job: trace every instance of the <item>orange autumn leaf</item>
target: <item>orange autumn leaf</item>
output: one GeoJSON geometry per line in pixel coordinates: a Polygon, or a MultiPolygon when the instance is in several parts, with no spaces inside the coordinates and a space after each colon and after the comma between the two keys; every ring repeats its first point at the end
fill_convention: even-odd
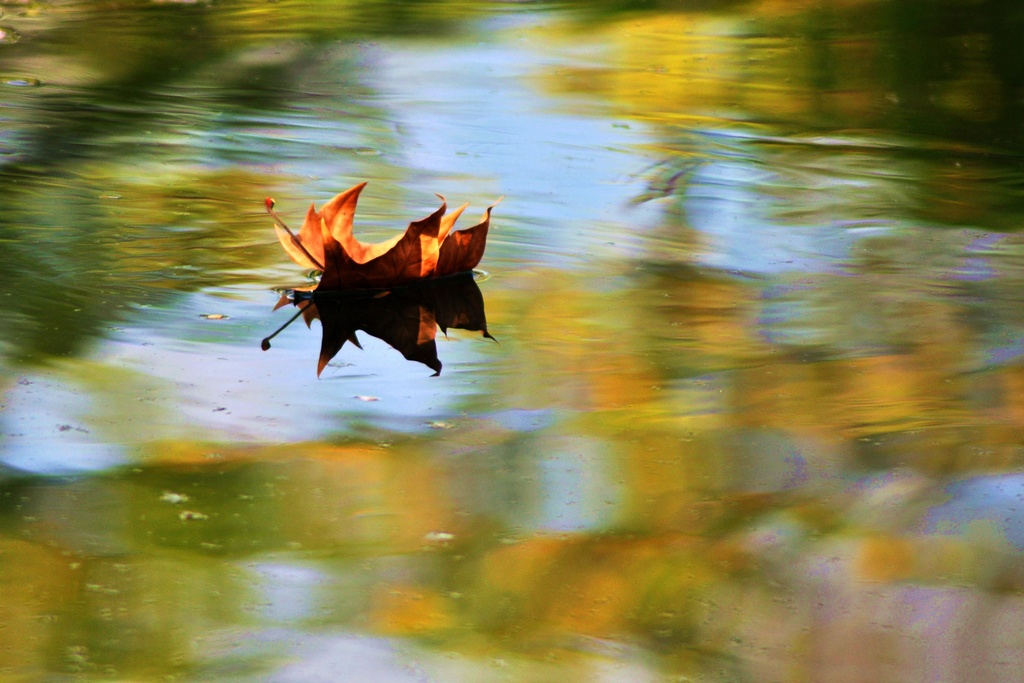
{"type": "Polygon", "coordinates": [[[266,198],[266,208],[274,219],[276,233],[286,252],[298,265],[323,271],[316,292],[387,288],[468,271],[476,267],[483,256],[492,206],[488,207],[480,223],[463,231],[453,231],[455,223],[468,204],[448,213],[444,197],[438,210],[422,220],[411,222],[404,232],[387,241],[375,244],[364,244],[356,239],[353,232],[353,222],[358,198],[366,183],[361,183],[334,197],[318,211],[311,204],[299,233],[294,234],[274,212],[274,200],[266,198]]]}

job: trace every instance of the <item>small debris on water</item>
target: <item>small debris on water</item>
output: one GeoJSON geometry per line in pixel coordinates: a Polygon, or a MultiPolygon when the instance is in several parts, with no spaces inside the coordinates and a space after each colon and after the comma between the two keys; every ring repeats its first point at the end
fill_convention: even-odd
{"type": "Polygon", "coordinates": [[[189,510],[183,510],[178,516],[181,521],[200,521],[208,519],[208,515],[197,511],[189,510]]]}
{"type": "Polygon", "coordinates": [[[228,315],[216,313],[210,314],[202,314],[198,317],[205,319],[212,320],[224,320],[229,319],[228,315]]]}
{"type": "Polygon", "coordinates": [[[3,85],[15,87],[39,87],[42,83],[39,79],[32,77],[4,77],[2,80],[3,85]]]}
{"type": "Polygon", "coordinates": [[[180,504],[188,501],[190,497],[185,494],[178,493],[170,491],[165,491],[160,497],[160,501],[175,504],[180,504]]]}

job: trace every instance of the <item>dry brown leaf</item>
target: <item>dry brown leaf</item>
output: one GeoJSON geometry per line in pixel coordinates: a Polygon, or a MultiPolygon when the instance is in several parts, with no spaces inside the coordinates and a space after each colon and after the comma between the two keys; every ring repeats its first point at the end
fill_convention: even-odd
{"type": "Polygon", "coordinates": [[[266,208],[274,219],[277,236],[288,255],[301,266],[322,271],[321,279],[315,291],[319,293],[345,290],[387,288],[472,270],[478,265],[484,253],[492,206],[487,209],[480,223],[463,231],[453,231],[455,223],[468,204],[448,213],[444,197],[439,209],[424,219],[410,223],[405,232],[381,243],[365,244],[358,241],[353,234],[353,221],[359,196],[366,183],[361,183],[333,197],[318,211],[311,204],[298,234],[293,233],[274,212],[274,200],[266,198],[266,208]]]}

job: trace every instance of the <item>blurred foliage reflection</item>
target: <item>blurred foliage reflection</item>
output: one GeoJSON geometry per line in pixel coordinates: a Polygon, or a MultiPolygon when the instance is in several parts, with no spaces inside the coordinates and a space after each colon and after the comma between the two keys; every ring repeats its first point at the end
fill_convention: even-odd
{"type": "MultiPolygon", "coordinates": [[[[317,681],[345,668],[357,680],[1002,680],[1024,677],[1024,512],[1024,369],[1022,200],[1024,7],[1012,2],[755,2],[643,3],[613,1],[584,3],[296,2],[7,4],[0,42],[0,179],[6,203],[0,219],[0,387],[0,676],[14,681],[57,678],[317,681]],[[372,346],[350,364],[325,353],[316,383],[304,335],[277,338],[272,359],[255,347],[280,322],[267,313],[281,290],[304,284],[282,262],[261,199],[287,196],[291,211],[336,192],[340,177],[373,180],[361,230],[391,229],[439,186],[507,200],[484,263],[488,322],[501,345],[446,338],[444,376],[422,381],[396,362],[377,364],[372,346]]],[[[430,318],[416,305],[416,334],[430,318]]]]}

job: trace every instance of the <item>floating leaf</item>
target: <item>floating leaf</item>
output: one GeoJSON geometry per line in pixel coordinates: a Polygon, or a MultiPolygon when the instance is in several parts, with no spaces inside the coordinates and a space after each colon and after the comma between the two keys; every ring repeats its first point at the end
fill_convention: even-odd
{"type": "Polygon", "coordinates": [[[277,236],[287,254],[300,266],[323,271],[316,293],[366,289],[383,289],[469,271],[477,266],[484,253],[493,205],[487,209],[480,223],[463,231],[452,231],[466,204],[448,214],[446,201],[441,196],[441,206],[433,213],[422,220],[411,222],[403,233],[381,243],[367,244],[358,241],[353,234],[353,221],[359,196],[366,183],[361,183],[335,196],[318,211],[311,204],[298,234],[291,231],[274,211],[274,200],[268,197],[265,202],[267,210],[274,219],[277,236]]]}

